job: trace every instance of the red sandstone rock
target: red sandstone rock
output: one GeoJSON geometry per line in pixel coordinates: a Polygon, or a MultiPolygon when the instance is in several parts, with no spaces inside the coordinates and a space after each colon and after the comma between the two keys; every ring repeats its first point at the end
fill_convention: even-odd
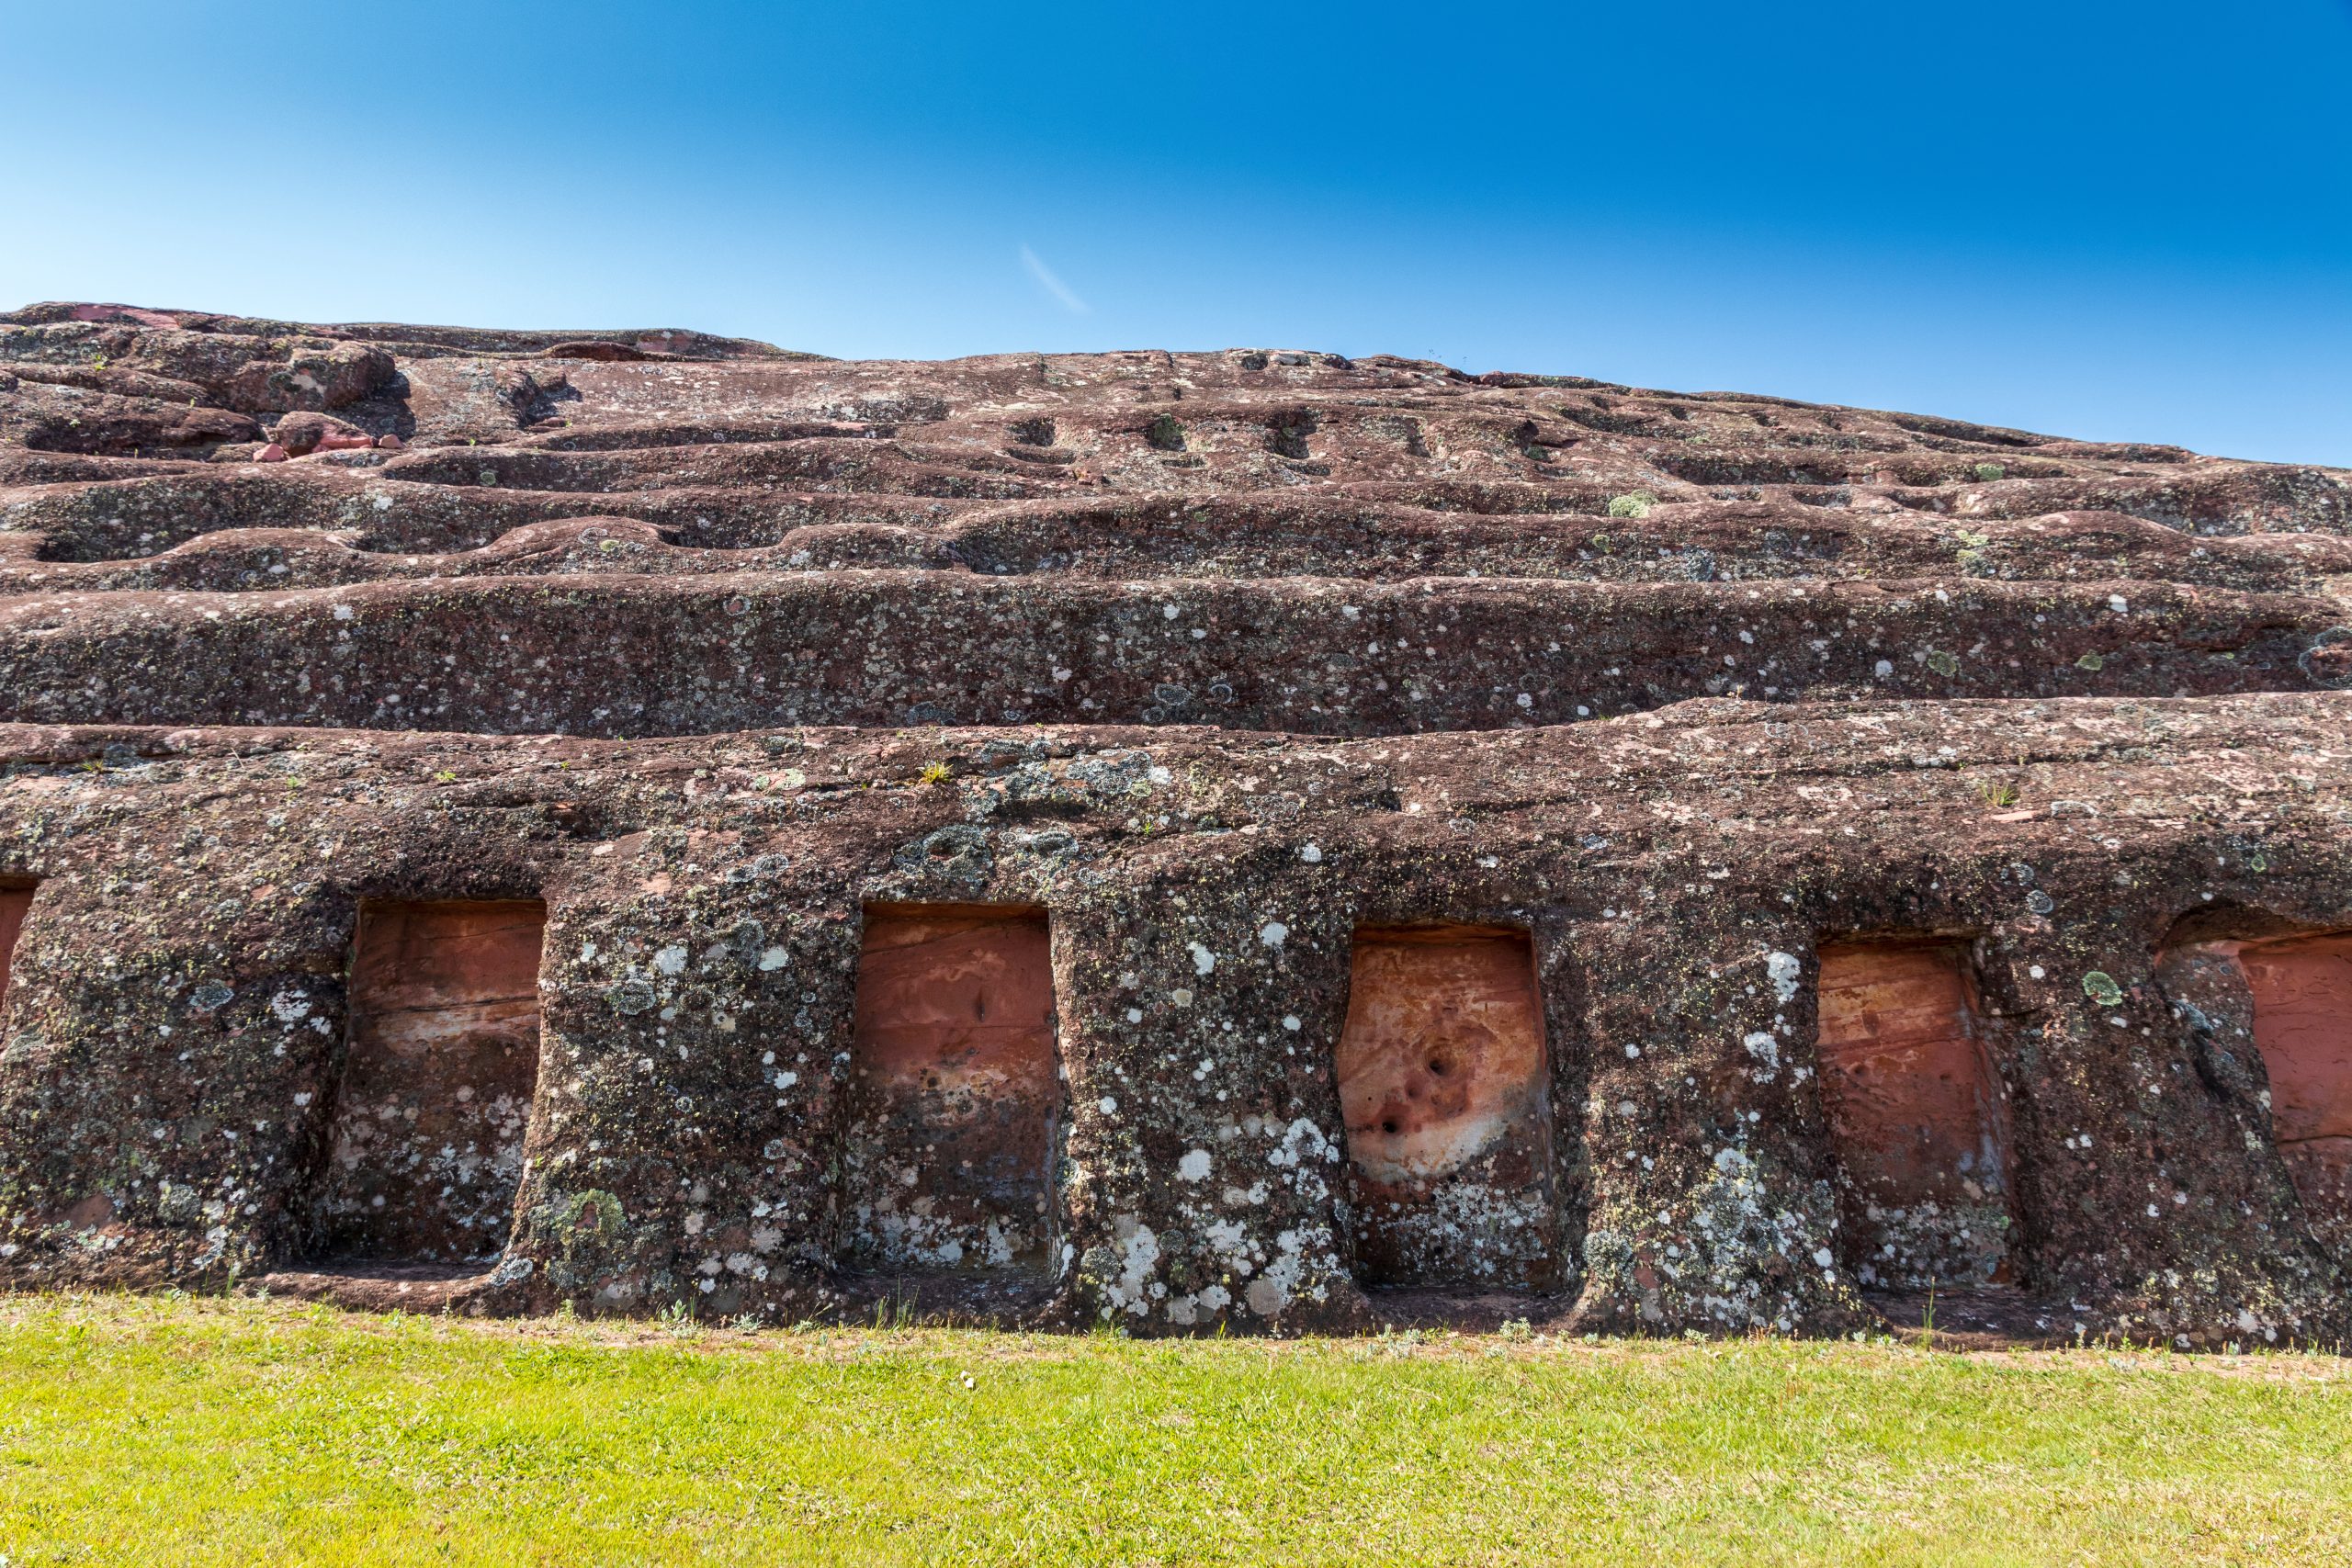
{"type": "Polygon", "coordinates": [[[161,330],[176,330],[181,324],[175,318],[165,313],[129,306],[107,304],[80,304],[71,307],[71,320],[88,321],[129,321],[161,330]]]}
{"type": "Polygon", "coordinates": [[[47,305],[0,317],[0,888],[39,880],[7,987],[0,1083],[0,1280],[32,1285],[226,1281],[383,1306],[871,1316],[878,1297],[993,1318],[1171,1332],[1532,1318],[1569,1328],[1848,1333],[1939,1296],[2015,1335],[2275,1344],[2352,1337],[2326,945],[2349,931],[2352,475],[1854,409],[1271,349],[844,364],[686,332],[508,333],[47,305]],[[492,979],[384,937],[382,902],[545,904],[545,958],[492,979]],[[247,464],[260,415],[322,433],[309,461],[247,464]]]}
{"type": "Polygon", "coordinates": [[[2267,1068],[2271,1121],[2281,1154],[2301,1195],[2324,1234],[2352,1244],[2352,933],[2249,942],[2235,950],[2252,1001],[2252,1035],[2267,1068]]]}
{"type": "Polygon", "coordinates": [[[127,457],[134,464],[144,458],[202,456],[222,445],[251,439],[259,429],[247,414],[221,409],[196,406],[182,396],[186,389],[166,379],[122,370],[32,366],[10,376],[12,386],[0,398],[0,441],[14,437],[18,451],[127,457]]]}
{"type": "MultiPolygon", "coordinates": [[[[1881,942],[1826,946],[1819,954],[1819,1051],[1822,1092],[1849,1194],[1846,1223],[1854,1265],[1864,1282],[1922,1290],[1932,1281],[1960,1287],[2007,1280],[2008,1134],[2005,1095],[1984,1049],[1964,953],[1951,943],[1881,942]]],[[[1768,1035],[1759,1048],[1777,1057],[1780,1045],[1768,1035]]]]}
{"type": "Polygon", "coordinates": [[[353,449],[373,446],[373,438],[345,422],[319,412],[302,412],[283,415],[270,431],[273,444],[283,448],[290,457],[301,457],[317,450],[353,449]]]}
{"type": "Polygon", "coordinates": [[[2267,1065],[2273,1097],[2273,1113],[2283,1143],[2352,1138],[2352,936],[2333,935],[2246,944],[2239,953],[2255,1004],[2255,1040],[2267,1065]]]}
{"type": "Polygon", "coordinates": [[[291,455],[286,447],[272,441],[263,446],[254,456],[254,461],[260,463],[276,463],[288,461],[291,455]]]}
{"type": "Polygon", "coordinates": [[[1366,1278],[1379,1283],[1530,1288],[1549,1282],[1556,1270],[1548,1176],[1551,1161],[1544,1023],[1529,945],[1521,931],[1441,928],[1368,928],[1355,933],[1347,1019],[1335,1050],[1334,1066],[1349,1156],[1357,1178],[1357,1253],[1366,1278]]]}
{"type": "MultiPolygon", "coordinates": [[[[428,1262],[494,1258],[504,1250],[538,1070],[540,1010],[537,986],[545,909],[534,902],[375,903],[363,910],[352,967],[349,1054],[332,1114],[327,1178],[319,1200],[317,1257],[428,1262]]],[[[311,998],[288,991],[276,1010],[308,1017],[311,998]]]]}
{"type": "MultiPolygon", "coordinates": [[[[845,1137],[843,1250],[858,1265],[884,1270],[1044,1267],[1049,1236],[1047,1183],[1062,1089],[1057,1078],[1053,989],[1046,921],[1030,911],[994,909],[874,909],[867,911],[857,987],[852,1122],[845,1137]]],[[[774,1075],[780,1084],[820,1069],[804,1052],[774,1075]]]]}
{"type": "MultiPolygon", "coordinates": [[[[32,898],[33,889],[29,884],[0,882],[0,1006],[5,1006],[13,953],[32,898]]],[[[0,1012],[0,1021],[5,1021],[5,1012],[0,1012]]]]}

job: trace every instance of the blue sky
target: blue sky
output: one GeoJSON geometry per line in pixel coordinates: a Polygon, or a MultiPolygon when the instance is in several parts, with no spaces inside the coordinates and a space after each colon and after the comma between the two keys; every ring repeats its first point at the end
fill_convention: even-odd
{"type": "Polygon", "coordinates": [[[936,355],[1037,348],[1300,346],[1932,412],[2093,438],[2163,439],[2228,455],[2352,465],[2352,0],[1754,4],[1422,6],[835,4],[391,3],[365,7],[0,1],[0,299],[102,299],[303,317],[560,326],[688,324],[842,355],[936,355]]]}

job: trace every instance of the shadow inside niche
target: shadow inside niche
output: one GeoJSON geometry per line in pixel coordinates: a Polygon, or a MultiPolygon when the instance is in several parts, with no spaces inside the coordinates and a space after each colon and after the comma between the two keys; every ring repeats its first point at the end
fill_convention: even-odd
{"type": "Polygon", "coordinates": [[[1864,1292],[1863,1300],[1884,1316],[1891,1333],[1905,1342],[1959,1349],[2053,1348],[2076,1344],[2075,1324],[2086,1321],[2064,1302],[2041,1301],[2012,1288],[1981,1287],[1953,1290],[1864,1292]]]}
{"type": "Polygon", "coordinates": [[[911,1275],[843,1270],[831,1280],[840,1303],[828,1316],[841,1324],[910,1326],[1015,1328],[1042,1325],[1066,1315],[1061,1286],[1042,1273],[1023,1270],[911,1275]]]}

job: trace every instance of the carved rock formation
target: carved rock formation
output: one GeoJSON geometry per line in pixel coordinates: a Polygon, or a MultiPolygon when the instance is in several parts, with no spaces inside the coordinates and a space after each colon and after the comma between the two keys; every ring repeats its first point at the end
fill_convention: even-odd
{"type": "Polygon", "coordinates": [[[2340,1342],[2352,1328],[2352,476],[1778,400],[1261,350],[847,364],[688,332],[528,333],[291,323],[118,306],[47,305],[0,325],[0,1278],[24,1285],[247,1281],[355,1303],[797,1318],[898,1303],[1016,1321],[1283,1331],[1521,1316],[1600,1330],[1848,1333],[1939,1296],[1938,1327],[2236,1343],[2340,1342]]]}

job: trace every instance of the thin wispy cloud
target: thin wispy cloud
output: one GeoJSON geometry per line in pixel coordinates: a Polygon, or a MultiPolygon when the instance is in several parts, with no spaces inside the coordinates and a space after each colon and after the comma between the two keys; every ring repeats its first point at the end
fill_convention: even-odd
{"type": "Polygon", "coordinates": [[[1081,315],[1090,313],[1090,307],[1044,263],[1029,246],[1023,244],[1020,249],[1020,256],[1023,266],[1033,278],[1071,313],[1081,315]]]}

